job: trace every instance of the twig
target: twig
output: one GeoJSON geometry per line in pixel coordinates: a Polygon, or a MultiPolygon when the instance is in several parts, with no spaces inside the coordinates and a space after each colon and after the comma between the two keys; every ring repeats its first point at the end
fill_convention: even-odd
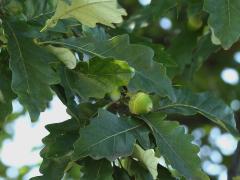
{"type": "Polygon", "coordinates": [[[123,166],[120,159],[118,157],[117,159],[119,164],[122,169],[123,167],[123,166]]]}
{"type": "MultiPolygon", "coordinates": [[[[233,178],[234,177],[238,175],[239,175],[240,167],[240,142],[238,142],[237,148],[233,156],[232,157],[232,161],[228,171],[228,180],[232,180],[233,178]]],[[[240,123],[237,119],[236,123],[237,121],[237,129],[240,129],[240,123]]],[[[239,114],[236,114],[236,118],[239,117],[239,114]]]]}
{"type": "Polygon", "coordinates": [[[232,162],[230,167],[228,171],[228,180],[232,180],[233,178],[234,177],[238,175],[240,164],[240,142],[239,142],[236,150],[233,156],[232,157],[232,162]]]}

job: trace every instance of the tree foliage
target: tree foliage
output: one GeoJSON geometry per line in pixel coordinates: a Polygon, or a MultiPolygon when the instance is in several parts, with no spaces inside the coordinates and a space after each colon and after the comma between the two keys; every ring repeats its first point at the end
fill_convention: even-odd
{"type": "Polygon", "coordinates": [[[161,179],[192,179],[206,180],[210,178],[201,169],[201,161],[198,155],[199,147],[192,143],[193,137],[185,132],[184,127],[173,118],[177,113],[184,117],[200,114],[237,138],[240,137],[236,124],[233,110],[222,100],[211,93],[205,92],[197,92],[193,82],[190,87],[188,82],[193,78],[195,74],[209,57],[223,48],[227,50],[240,39],[240,20],[238,16],[238,11],[240,4],[238,0],[216,2],[212,0],[198,1],[175,0],[154,1],[146,7],[135,10],[125,9],[126,1],[104,0],[0,0],[0,128],[12,113],[12,101],[17,98],[30,115],[32,121],[37,121],[41,112],[45,111],[54,94],[66,105],[71,119],[61,123],[45,126],[50,134],[43,139],[44,147],[40,153],[43,160],[40,170],[42,175],[31,179],[50,179],[59,180],[68,175],[74,167],[79,167],[79,178],[89,180],[99,180],[136,179],[140,180],[161,179]],[[139,92],[148,94],[154,104],[149,113],[131,113],[129,106],[144,106],[144,103],[133,102],[129,103],[130,98],[139,92]],[[164,15],[168,15],[176,25],[175,30],[170,33],[160,32],[154,32],[154,22],[164,15]],[[151,36],[143,33],[144,28],[151,29],[151,36]],[[158,163],[160,156],[165,159],[166,165],[158,163]],[[118,92],[119,97],[114,98],[113,92],[118,92]],[[153,27],[147,27],[150,23],[153,27]],[[160,40],[156,41],[159,36],[160,40]]]}

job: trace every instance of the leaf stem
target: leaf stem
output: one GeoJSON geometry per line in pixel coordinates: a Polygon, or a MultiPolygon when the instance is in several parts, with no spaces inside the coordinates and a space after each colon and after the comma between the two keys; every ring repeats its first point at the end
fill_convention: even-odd
{"type": "Polygon", "coordinates": [[[124,169],[124,168],[120,159],[121,158],[117,158],[118,162],[120,166],[120,167],[124,169]]]}

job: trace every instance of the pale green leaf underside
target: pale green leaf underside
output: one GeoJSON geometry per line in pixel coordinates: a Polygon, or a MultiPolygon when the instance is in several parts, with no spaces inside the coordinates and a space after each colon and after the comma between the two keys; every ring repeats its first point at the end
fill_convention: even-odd
{"type": "Polygon", "coordinates": [[[43,30],[48,28],[53,27],[57,24],[58,20],[62,19],[73,18],[77,19],[81,23],[90,27],[95,27],[97,22],[114,28],[113,23],[121,23],[123,19],[122,20],[122,16],[127,15],[125,10],[121,8],[118,8],[117,1],[115,0],[73,0],[70,5],[64,1],[63,0],[59,0],[57,6],[56,11],[54,15],[51,19],[47,20],[46,25],[43,30]]]}
{"type": "Polygon", "coordinates": [[[77,64],[77,60],[75,56],[72,51],[66,48],[59,47],[55,47],[50,45],[46,47],[48,51],[55,55],[56,57],[70,69],[74,69],[75,68],[77,64]]]}
{"type": "Polygon", "coordinates": [[[140,147],[139,145],[135,144],[133,153],[132,157],[137,158],[149,171],[153,177],[155,179],[156,179],[158,174],[157,169],[158,161],[159,163],[159,158],[156,157],[155,154],[154,150],[152,149],[145,150],[140,147]]]}
{"type": "Polygon", "coordinates": [[[165,121],[165,116],[159,113],[154,113],[147,115],[143,118],[148,124],[151,128],[156,141],[156,143],[159,148],[160,152],[171,166],[177,170],[188,179],[201,180],[208,180],[209,178],[200,170],[201,166],[200,159],[197,154],[199,152],[199,148],[191,143],[193,139],[192,136],[185,134],[184,128],[180,126],[177,122],[169,121],[165,121]]]}
{"type": "Polygon", "coordinates": [[[228,49],[239,39],[240,35],[240,17],[239,19],[240,13],[239,14],[240,5],[240,1],[238,0],[218,0],[217,2],[214,0],[205,0],[204,3],[204,10],[209,13],[209,18],[208,22],[211,29],[216,40],[217,38],[219,42],[220,42],[224,49],[228,49]]]}
{"type": "Polygon", "coordinates": [[[173,113],[179,113],[185,115],[193,115],[198,113],[202,115],[216,123],[232,133],[237,137],[239,137],[239,134],[236,128],[235,117],[234,119],[234,114],[231,108],[227,106],[224,102],[218,99],[211,94],[207,93],[201,93],[195,94],[189,90],[185,89],[178,89],[180,90],[175,90],[175,93],[177,98],[176,102],[172,102],[166,99],[160,101],[160,110],[165,110],[166,112],[173,113]]]}

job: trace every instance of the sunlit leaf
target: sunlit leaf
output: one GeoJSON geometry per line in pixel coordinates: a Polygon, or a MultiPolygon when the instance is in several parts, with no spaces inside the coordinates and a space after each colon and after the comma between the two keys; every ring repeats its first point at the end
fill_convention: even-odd
{"type": "Polygon", "coordinates": [[[60,19],[74,18],[81,22],[81,23],[90,27],[95,27],[97,22],[114,28],[113,23],[121,23],[122,21],[122,16],[126,15],[126,11],[122,8],[118,8],[117,1],[115,0],[81,0],[83,1],[76,0],[72,0],[71,4],[70,5],[64,1],[63,0],[59,0],[57,6],[56,11],[53,17],[46,22],[46,26],[43,28],[46,29],[50,27],[54,27],[60,19]]]}
{"type": "Polygon", "coordinates": [[[153,149],[143,150],[140,146],[136,144],[134,147],[133,155],[132,155],[133,157],[138,159],[141,163],[143,163],[145,167],[149,170],[152,175],[154,179],[156,179],[158,174],[157,169],[157,167],[159,160],[155,155],[155,153],[153,149]]]}
{"type": "Polygon", "coordinates": [[[60,47],[56,47],[49,45],[48,47],[47,45],[47,50],[53,54],[63,63],[70,69],[74,69],[76,67],[77,61],[77,60],[74,54],[69,49],[60,47]]]}
{"type": "Polygon", "coordinates": [[[88,62],[79,62],[77,66],[73,71],[69,70],[66,73],[67,78],[69,83],[71,87],[77,94],[83,98],[95,97],[96,98],[102,98],[108,93],[110,93],[117,88],[121,86],[127,86],[133,74],[131,67],[127,63],[123,61],[117,60],[104,60],[97,58],[91,60],[88,62]]]}

